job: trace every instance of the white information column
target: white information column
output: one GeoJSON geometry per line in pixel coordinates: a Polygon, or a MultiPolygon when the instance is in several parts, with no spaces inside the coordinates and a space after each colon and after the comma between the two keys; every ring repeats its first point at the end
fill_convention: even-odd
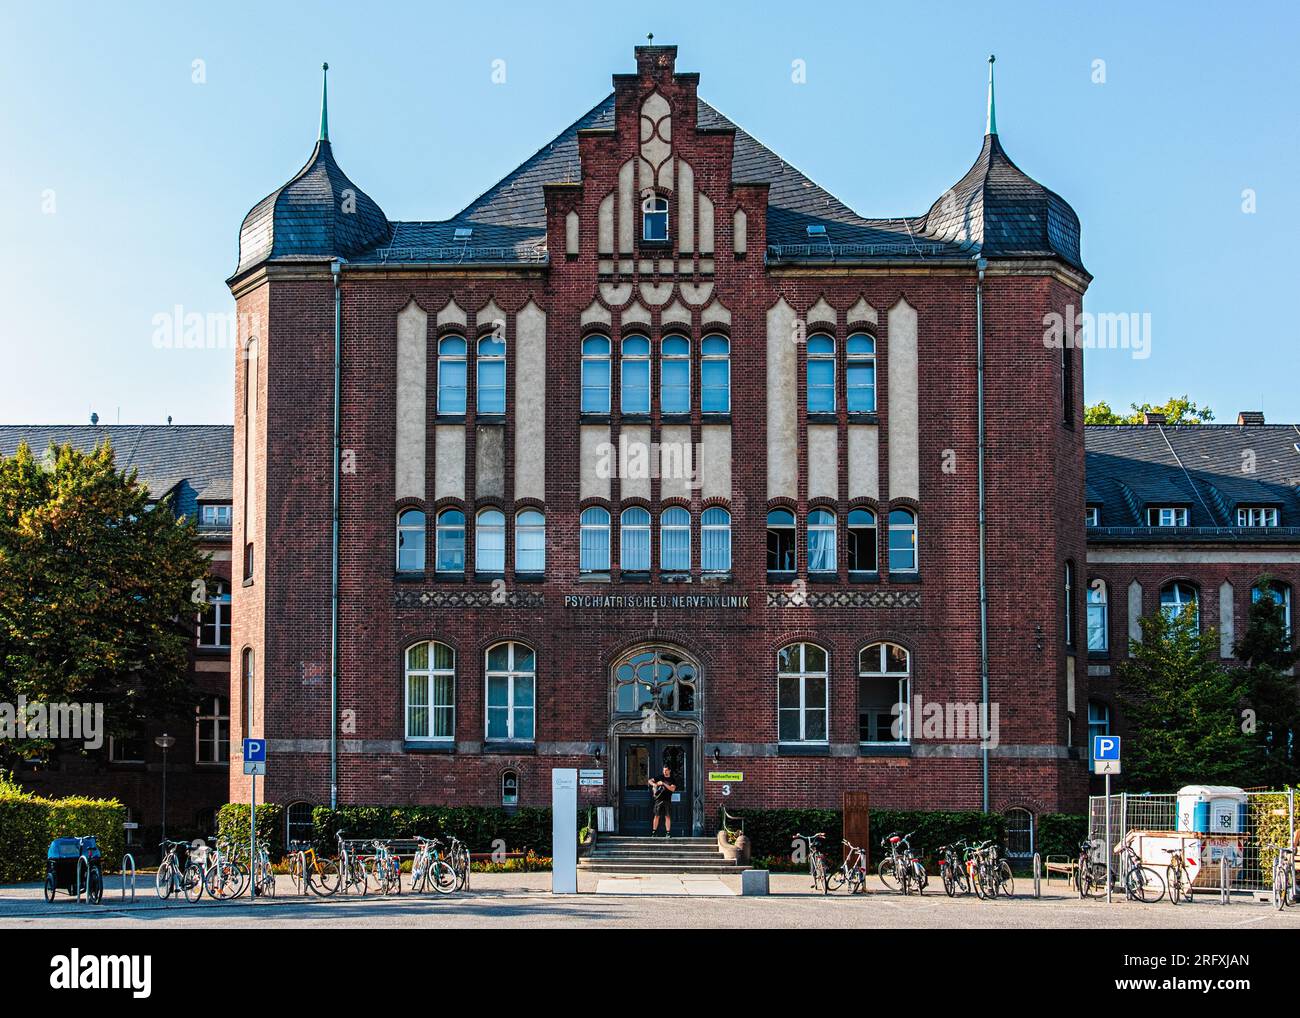
{"type": "Polygon", "coordinates": [[[577,894],[576,866],[577,862],[577,795],[578,781],[576,769],[566,769],[554,768],[552,772],[553,849],[552,894],[577,894]]]}

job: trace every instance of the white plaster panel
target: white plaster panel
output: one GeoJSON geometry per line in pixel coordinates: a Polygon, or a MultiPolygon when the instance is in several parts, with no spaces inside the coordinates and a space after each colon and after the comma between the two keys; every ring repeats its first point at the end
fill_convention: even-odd
{"type": "Polygon", "coordinates": [[[465,498],[466,438],[464,424],[435,426],[435,500],[446,498],[465,498]]]}
{"type": "Polygon", "coordinates": [[[917,312],[905,300],[901,299],[888,313],[888,333],[886,351],[888,362],[888,415],[887,428],[889,481],[888,498],[919,498],[919,405],[917,312]]]}
{"type": "Polygon", "coordinates": [[[611,490],[610,468],[614,465],[610,453],[610,428],[606,425],[582,425],[580,429],[580,499],[597,498],[609,499],[611,490]]]}
{"type": "Polygon", "coordinates": [[[427,399],[428,314],[413,301],[397,317],[397,343],[395,485],[395,498],[425,498],[426,487],[427,399]]]}
{"type": "Polygon", "coordinates": [[[877,425],[850,425],[848,429],[848,497],[879,499],[879,435],[877,425]]]}
{"type": "Polygon", "coordinates": [[[838,498],[838,463],[837,454],[838,426],[833,424],[809,425],[808,432],[808,498],[824,497],[838,498]]]}
{"type": "Polygon", "coordinates": [[[514,499],[531,498],[544,500],[546,496],[546,314],[531,300],[515,317],[515,365],[514,499]]]}
{"type": "Polygon", "coordinates": [[[699,472],[702,498],[732,498],[732,474],[731,429],[730,424],[703,425],[701,429],[701,443],[699,472]]]}
{"type": "Polygon", "coordinates": [[[798,497],[797,372],[797,351],[794,339],[795,311],[783,298],[767,312],[767,436],[767,498],[798,497]]]}

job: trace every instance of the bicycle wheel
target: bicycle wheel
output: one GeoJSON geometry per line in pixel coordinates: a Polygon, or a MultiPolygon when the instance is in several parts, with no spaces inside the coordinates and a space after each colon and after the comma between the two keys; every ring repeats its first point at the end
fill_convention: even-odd
{"type": "Polygon", "coordinates": [[[887,889],[895,891],[898,890],[898,884],[892,860],[887,858],[879,862],[878,871],[878,877],[887,889]]]}
{"type": "Polygon", "coordinates": [[[187,865],[181,876],[181,888],[187,901],[193,903],[199,901],[204,891],[206,874],[203,868],[194,863],[187,865]]]}
{"type": "Polygon", "coordinates": [[[169,857],[160,865],[155,877],[156,894],[163,899],[168,899],[175,888],[175,865],[169,857]]]}
{"type": "Polygon", "coordinates": [[[306,883],[315,894],[322,897],[328,897],[334,895],[339,889],[341,882],[337,860],[331,859],[318,859],[314,866],[307,869],[306,876],[306,883]]]}
{"type": "Polygon", "coordinates": [[[941,872],[945,893],[951,898],[955,897],[957,892],[956,882],[953,871],[953,867],[946,861],[941,864],[941,872]]]}
{"type": "Polygon", "coordinates": [[[848,879],[847,867],[843,865],[828,874],[824,885],[826,894],[828,894],[833,890],[837,890],[844,886],[848,879]]]}
{"type": "Polygon", "coordinates": [[[970,881],[963,864],[959,862],[955,862],[951,868],[954,884],[957,890],[963,895],[971,893],[970,881]]]}
{"type": "Polygon", "coordinates": [[[56,894],[57,888],[54,874],[51,872],[46,875],[43,892],[46,903],[52,903],[56,894]]]}
{"type": "Polygon", "coordinates": [[[461,846],[454,855],[453,862],[453,867],[457,875],[457,890],[463,890],[468,886],[471,872],[471,861],[469,851],[465,846],[461,846]]]}
{"type": "Polygon", "coordinates": [[[1146,903],[1156,903],[1164,896],[1165,890],[1164,881],[1156,871],[1142,865],[1138,865],[1131,868],[1127,877],[1126,888],[1130,898],[1146,903]]]}
{"type": "Polygon", "coordinates": [[[909,865],[913,880],[916,886],[918,895],[922,895],[926,886],[928,885],[928,875],[922,862],[917,859],[912,859],[909,865]]]}
{"type": "Polygon", "coordinates": [[[438,860],[432,864],[430,876],[436,889],[439,893],[448,894],[456,890],[457,882],[455,870],[448,863],[442,860],[438,860]]]}
{"type": "Polygon", "coordinates": [[[1010,897],[1014,896],[1014,880],[1011,868],[1006,860],[1000,860],[998,865],[997,874],[998,892],[1010,897]]]}
{"type": "Polygon", "coordinates": [[[1182,898],[1184,889],[1183,872],[1177,864],[1170,864],[1166,871],[1166,884],[1169,898],[1172,904],[1177,905],[1182,898]]]}
{"type": "Polygon", "coordinates": [[[1278,911],[1282,911],[1287,905],[1287,883],[1285,867],[1279,862],[1275,862],[1273,875],[1272,892],[1273,905],[1278,911]]]}
{"type": "Polygon", "coordinates": [[[97,867],[92,867],[89,872],[87,879],[87,901],[91,904],[101,904],[103,896],[103,879],[101,870],[97,867]]]}

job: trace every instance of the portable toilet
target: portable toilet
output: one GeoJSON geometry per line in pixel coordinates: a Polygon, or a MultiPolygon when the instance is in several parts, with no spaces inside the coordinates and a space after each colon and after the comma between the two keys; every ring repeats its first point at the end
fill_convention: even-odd
{"type": "Polygon", "coordinates": [[[1246,826],[1247,796],[1241,788],[1230,786],[1190,785],[1180,789],[1177,796],[1178,831],[1226,835],[1244,833],[1246,826]]]}

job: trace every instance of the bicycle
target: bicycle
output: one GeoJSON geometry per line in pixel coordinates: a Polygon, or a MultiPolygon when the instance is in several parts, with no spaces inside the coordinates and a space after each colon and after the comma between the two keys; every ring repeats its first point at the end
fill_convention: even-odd
{"type": "Polygon", "coordinates": [[[368,893],[368,881],[365,868],[357,857],[350,849],[344,833],[340,831],[335,834],[338,850],[336,862],[340,883],[340,890],[346,895],[354,886],[362,897],[368,893]]]}
{"type": "Polygon", "coordinates": [[[239,897],[247,887],[248,872],[233,856],[224,842],[216,838],[209,838],[216,846],[206,852],[206,858],[203,868],[203,890],[213,899],[218,901],[231,900],[239,897]]]}
{"type": "Polygon", "coordinates": [[[456,876],[456,883],[455,890],[460,891],[465,889],[469,886],[471,867],[470,853],[467,848],[454,834],[451,838],[451,844],[448,850],[448,860],[456,876]]]}
{"type": "Polygon", "coordinates": [[[183,896],[190,901],[196,901],[202,892],[202,876],[200,867],[192,860],[187,857],[183,865],[180,858],[180,848],[190,848],[189,843],[184,841],[165,840],[159,843],[164,854],[155,877],[156,892],[160,898],[166,899],[174,895],[183,896]]]}
{"type": "Polygon", "coordinates": [[[971,893],[971,884],[962,854],[967,846],[964,841],[942,846],[938,849],[940,871],[945,890],[949,897],[955,897],[958,893],[965,894],[971,893]]]}
{"type": "Polygon", "coordinates": [[[432,889],[445,894],[457,889],[458,881],[457,873],[452,865],[443,859],[438,849],[441,843],[435,838],[428,838],[416,836],[418,848],[412,863],[410,886],[414,894],[432,889]]]}
{"type": "Polygon", "coordinates": [[[851,894],[864,892],[867,873],[867,856],[865,850],[852,845],[847,839],[842,839],[842,844],[846,852],[844,860],[838,868],[828,873],[824,885],[824,893],[829,894],[831,890],[836,890],[847,885],[851,894]]]}
{"type": "Polygon", "coordinates": [[[376,854],[359,859],[368,880],[373,879],[378,890],[385,896],[395,892],[401,894],[401,882],[400,859],[391,852],[391,848],[386,842],[375,840],[371,842],[376,854]]]}
{"type": "Polygon", "coordinates": [[[809,873],[812,880],[812,887],[815,891],[819,886],[824,886],[828,877],[829,866],[822,849],[821,844],[826,835],[823,831],[809,836],[796,833],[794,837],[796,841],[802,841],[806,847],[808,857],[809,873]]]}
{"type": "Polygon", "coordinates": [[[1123,886],[1128,899],[1149,903],[1159,902],[1165,893],[1165,884],[1163,879],[1154,868],[1144,865],[1135,849],[1130,845],[1121,844],[1115,848],[1115,853],[1121,856],[1121,870],[1123,874],[1123,886]]]}
{"type": "Polygon", "coordinates": [[[264,845],[257,845],[257,857],[252,868],[252,896],[257,897],[274,897],[276,890],[276,881],[270,858],[269,850],[264,845]]]}
{"type": "Polygon", "coordinates": [[[915,832],[904,835],[894,832],[881,840],[881,846],[889,853],[878,866],[878,875],[886,887],[892,890],[900,890],[905,895],[909,895],[914,884],[918,894],[923,894],[928,878],[924,866],[910,848],[910,838],[915,832]]]}
{"type": "Polygon", "coordinates": [[[1190,903],[1193,893],[1192,880],[1183,855],[1183,849],[1163,849],[1171,858],[1166,869],[1166,883],[1171,904],[1177,905],[1184,896],[1190,903]]]}
{"type": "Polygon", "coordinates": [[[298,842],[290,845],[292,852],[289,865],[289,875],[298,894],[305,894],[308,889],[319,896],[324,897],[332,896],[338,889],[340,884],[337,863],[333,860],[320,858],[314,847],[304,842],[298,842]]]}
{"type": "Polygon", "coordinates": [[[1295,849],[1285,845],[1279,845],[1273,864],[1272,895],[1274,907],[1280,911],[1295,901],[1295,849]]]}
{"type": "Polygon", "coordinates": [[[1085,899],[1100,892],[1106,885],[1105,867],[1092,858],[1097,845],[1095,841],[1090,839],[1082,842],[1080,846],[1080,852],[1076,865],[1075,881],[1080,897],[1085,899]]]}

